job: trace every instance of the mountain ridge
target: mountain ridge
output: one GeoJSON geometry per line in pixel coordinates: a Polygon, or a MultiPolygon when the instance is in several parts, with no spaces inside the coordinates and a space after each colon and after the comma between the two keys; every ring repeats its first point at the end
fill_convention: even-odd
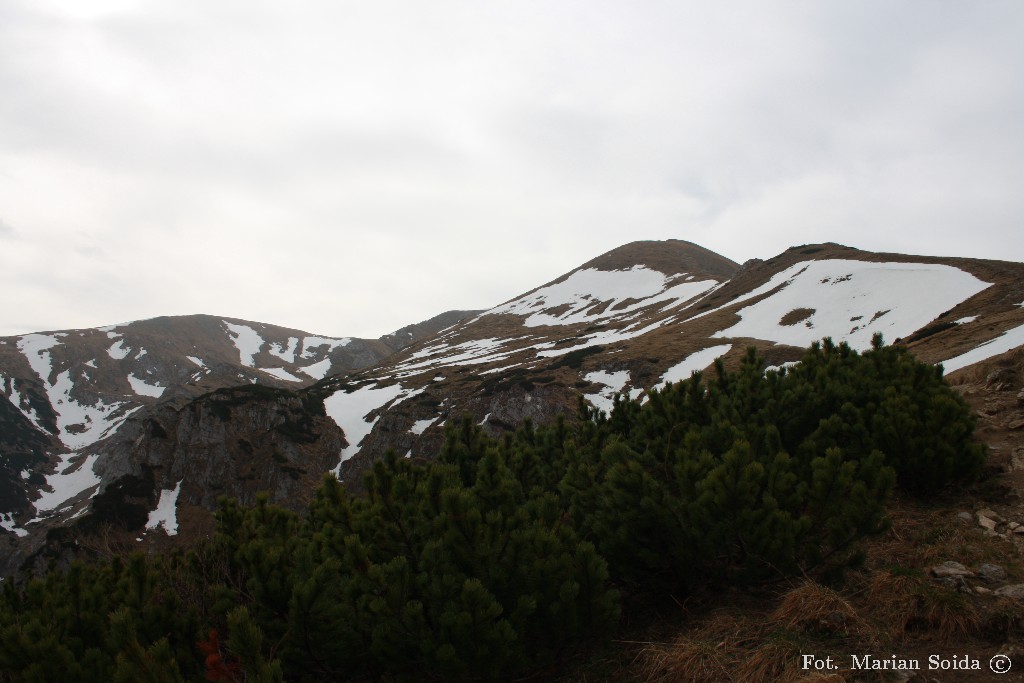
{"type": "MultiPolygon", "coordinates": [[[[609,412],[616,393],[641,400],[647,392],[709,366],[718,355],[730,367],[752,345],[775,367],[798,359],[807,342],[827,335],[862,349],[876,332],[913,350],[923,361],[963,363],[950,374],[988,363],[1024,343],[1024,264],[952,257],[924,257],[866,252],[834,243],[797,246],[768,259],[739,264],[687,241],[629,243],[595,258],[549,282],[485,311],[445,313],[376,340],[387,354],[363,367],[333,370],[300,385],[265,372],[271,361],[296,377],[295,363],[308,348],[304,337],[274,331],[275,326],[212,316],[195,322],[219,330],[222,355],[233,355],[221,385],[199,383],[144,401],[103,440],[55,453],[44,409],[60,374],[57,367],[33,382],[6,374],[0,345],[0,382],[10,405],[0,412],[0,425],[22,444],[0,491],[24,483],[20,509],[0,509],[0,521],[12,546],[20,544],[15,563],[41,550],[45,533],[94,519],[97,498],[105,510],[134,507],[130,525],[120,524],[125,543],[165,543],[168,534],[139,525],[144,507],[152,512],[170,491],[184,522],[181,537],[203,533],[212,508],[211,489],[248,501],[260,485],[272,491],[272,499],[291,507],[324,471],[332,471],[354,489],[360,486],[359,472],[391,450],[408,457],[432,457],[449,422],[467,415],[493,435],[514,428],[524,420],[578,419],[578,400],[609,412]],[[77,481],[78,493],[62,502],[56,486],[66,479],[77,481]],[[29,529],[32,543],[16,538],[29,529]],[[40,517],[40,501],[52,506],[40,517]],[[191,459],[206,463],[201,474],[191,459]],[[243,382],[227,382],[230,372],[243,382]]],[[[352,344],[311,335],[309,364],[321,363],[352,344]]],[[[140,373],[145,369],[139,343],[120,343],[108,336],[107,354],[129,348],[140,373]]],[[[154,329],[174,321],[155,318],[154,329]]]]}

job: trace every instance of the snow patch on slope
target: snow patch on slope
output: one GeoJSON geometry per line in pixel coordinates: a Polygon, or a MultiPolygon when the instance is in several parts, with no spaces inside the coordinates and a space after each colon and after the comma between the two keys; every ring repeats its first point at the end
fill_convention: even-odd
{"type": "Polygon", "coordinates": [[[45,384],[49,384],[49,377],[52,371],[52,364],[49,349],[62,343],[55,336],[40,334],[29,334],[19,338],[17,345],[32,369],[42,380],[45,384]]]}
{"type": "MultiPolygon", "coordinates": [[[[40,419],[26,397],[14,385],[14,379],[10,379],[10,389],[5,391],[4,395],[14,407],[15,407],[42,432],[48,433],[48,429],[44,428],[40,419]]],[[[0,387],[7,387],[7,380],[0,373],[0,387]]]]}
{"type": "Polygon", "coordinates": [[[331,366],[331,361],[328,357],[321,361],[304,367],[299,367],[297,370],[312,377],[319,380],[325,377],[331,366]]]}
{"type": "Polygon", "coordinates": [[[741,321],[712,335],[717,338],[735,338],[748,337],[801,347],[827,336],[838,342],[844,341],[857,350],[869,349],[873,334],[880,331],[888,341],[907,336],[958,304],[990,286],[967,272],[947,265],[915,263],[878,263],[839,259],[801,262],[777,274],[767,283],[747,295],[729,303],[728,307],[778,288],[771,296],[738,311],[741,321]],[[811,312],[794,324],[781,324],[784,316],[799,309],[805,309],[811,312]]]}
{"type": "Polygon", "coordinates": [[[50,403],[56,413],[59,432],[58,437],[70,450],[78,450],[99,440],[115,429],[133,412],[141,406],[125,411],[123,402],[113,402],[108,404],[99,399],[92,405],[81,404],[71,397],[74,386],[70,376],[70,371],[65,370],[57,378],[54,384],[47,387],[50,403]]]}
{"type": "Polygon", "coordinates": [[[172,537],[178,533],[178,523],[176,515],[177,502],[183,480],[178,482],[174,489],[162,490],[157,506],[149,515],[145,529],[154,530],[162,526],[166,534],[172,537]]]}
{"type": "Polygon", "coordinates": [[[422,393],[422,389],[412,390],[403,388],[401,384],[379,387],[375,384],[370,384],[351,391],[339,390],[324,399],[325,412],[343,430],[349,445],[342,449],[339,463],[334,472],[339,478],[342,464],[357,453],[362,442],[379,419],[379,415],[368,419],[369,414],[390,403],[392,407],[407,398],[422,393]]]}
{"type": "Polygon", "coordinates": [[[240,363],[248,367],[255,367],[253,357],[258,354],[264,343],[263,338],[253,329],[245,325],[235,324],[226,321],[222,321],[226,327],[229,333],[229,337],[234,344],[239,353],[240,363]]]}
{"type": "Polygon", "coordinates": [[[505,339],[487,338],[479,340],[472,340],[452,346],[443,343],[424,348],[411,355],[409,360],[395,367],[399,377],[407,377],[425,369],[435,371],[440,368],[456,365],[469,365],[486,363],[506,358],[518,350],[500,351],[504,345],[517,341],[522,338],[505,339]],[[418,360],[420,362],[408,362],[418,360]]]}
{"type": "Polygon", "coordinates": [[[40,496],[34,503],[38,513],[48,512],[56,509],[64,503],[91,488],[98,487],[100,479],[93,471],[93,466],[100,455],[94,454],[89,456],[75,466],[69,464],[70,460],[78,454],[70,453],[63,456],[54,473],[46,476],[46,485],[50,490],[40,490],[40,496]]]}
{"type": "Polygon", "coordinates": [[[700,350],[688,356],[681,361],[666,370],[658,387],[663,387],[670,382],[676,382],[690,378],[694,372],[704,370],[713,363],[715,359],[728,353],[732,347],[730,343],[700,350]]]}
{"type": "Polygon", "coordinates": [[[541,344],[531,347],[541,349],[536,356],[543,357],[553,357],[562,355],[594,345],[607,345],[635,338],[646,334],[673,321],[673,316],[663,320],[656,321],[641,328],[637,328],[637,323],[632,324],[620,330],[602,330],[580,338],[576,344],[558,349],[544,350],[550,343],[541,344]]]}
{"type": "Polygon", "coordinates": [[[523,325],[530,327],[545,325],[564,325],[590,322],[620,316],[644,307],[659,303],[682,303],[719,284],[712,280],[695,282],[691,281],[669,286],[665,274],[637,265],[627,270],[611,271],[584,269],[576,271],[563,281],[543,287],[529,294],[496,307],[482,315],[509,314],[527,316],[523,325]]]}
{"type": "Polygon", "coordinates": [[[110,357],[115,360],[121,360],[127,357],[132,350],[130,347],[124,347],[125,339],[119,339],[109,347],[107,352],[110,357]]]}
{"type": "Polygon", "coordinates": [[[299,340],[297,337],[290,337],[286,346],[276,342],[270,344],[268,348],[269,353],[289,363],[294,363],[299,340]]]}
{"type": "Polygon", "coordinates": [[[51,384],[49,379],[52,369],[52,358],[48,350],[61,343],[56,336],[34,334],[22,336],[17,344],[32,368],[42,381],[57,419],[58,437],[70,450],[78,450],[102,438],[118,426],[135,409],[124,411],[122,402],[104,403],[101,399],[90,405],[80,403],[71,397],[74,386],[69,370],[62,371],[51,384]]]}
{"type": "Polygon", "coordinates": [[[336,348],[347,346],[351,342],[351,338],[342,338],[338,339],[313,336],[303,338],[301,358],[310,359],[314,357],[313,351],[326,346],[327,348],[325,352],[328,354],[336,348]]]}
{"type": "Polygon", "coordinates": [[[159,398],[164,392],[166,388],[156,385],[150,385],[142,379],[134,377],[134,374],[128,374],[127,379],[133,390],[138,395],[159,398]]]}
{"type": "Polygon", "coordinates": [[[963,354],[942,362],[945,373],[951,373],[968,366],[982,361],[1018,347],[1024,345],[1024,324],[1006,331],[1001,335],[963,354]]]}
{"type": "Polygon", "coordinates": [[[20,538],[28,535],[27,531],[18,527],[17,523],[14,519],[13,514],[8,512],[0,514],[0,528],[13,533],[20,538]]]}
{"type": "Polygon", "coordinates": [[[584,396],[593,406],[610,416],[614,406],[614,395],[623,393],[630,379],[630,374],[628,370],[616,371],[618,372],[597,371],[588,373],[584,378],[588,382],[604,385],[604,389],[595,394],[585,394],[584,396]]]}
{"type": "Polygon", "coordinates": [[[300,378],[296,377],[283,368],[262,368],[261,370],[273,376],[286,381],[298,382],[304,381],[300,378]]]}
{"type": "Polygon", "coordinates": [[[410,427],[409,432],[415,435],[420,435],[438,419],[437,417],[432,417],[417,421],[410,427]]]}

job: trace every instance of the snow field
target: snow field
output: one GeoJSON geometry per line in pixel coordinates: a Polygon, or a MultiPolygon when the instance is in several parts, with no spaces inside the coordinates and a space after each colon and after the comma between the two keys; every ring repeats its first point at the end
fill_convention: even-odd
{"type": "Polygon", "coordinates": [[[869,349],[873,334],[880,331],[888,342],[907,336],[958,304],[990,286],[965,271],[947,265],[914,263],[877,263],[838,259],[798,263],[773,277],[769,282],[726,306],[731,306],[777,288],[774,294],[737,312],[742,319],[730,328],[716,332],[712,337],[729,338],[748,337],[801,347],[827,336],[838,342],[844,341],[857,350],[869,349]],[[780,322],[786,314],[798,309],[810,309],[812,313],[794,324],[784,325],[780,322]]]}
{"type": "Polygon", "coordinates": [[[490,338],[479,340],[472,340],[453,346],[438,344],[422,349],[411,355],[409,360],[395,367],[398,378],[409,377],[424,369],[435,371],[440,368],[455,365],[464,365],[481,364],[504,359],[519,350],[499,351],[504,345],[524,339],[520,338],[500,339],[490,338]],[[418,362],[409,361],[423,359],[418,362]]]}
{"type": "Polygon", "coordinates": [[[240,363],[248,367],[255,367],[253,357],[258,354],[264,343],[263,338],[253,329],[245,325],[235,324],[226,321],[222,321],[228,330],[229,336],[239,353],[240,363]]]}
{"type": "Polygon", "coordinates": [[[290,337],[287,342],[287,346],[283,346],[277,342],[271,343],[268,349],[269,353],[289,363],[294,363],[299,339],[295,337],[290,337]]]}
{"type": "MultiPolygon", "coordinates": [[[[229,336],[238,351],[241,364],[251,368],[260,369],[282,380],[299,382],[303,381],[283,368],[258,368],[254,360],[266,343],[260,334],[249,326],[222,321],[228,330],[229,336]]],[[[268,353],[289,363],[297,363],[296,357],[307,360],[315,358],[318,350],[327,355],[336,348],[347,346],[351,342],[351,338],[327,338],[315,336],[308,336],[301,339],[289,336],[286,346],[276,342],[268,344],[268,353]]],[[[331,368],[331,361],[326,357],[317,362],[297,369],[299,371],[315,379],[323,379],[331,368]]]]}
{"type": "Polygon", "coordinates": [[[351,342],[351,338],[341,338],[339,339],[310,336],[304,338],[303,341],[301,357],[305,359],[309,359],[314,357],[313,351],[324,346],[328,347],[325,353],[329,353],[336,348],[347,346],[351,342]]]}
{"type": "MultiPolygon", "coordinates": [[[[96,454],[88,456],[72,471],[67,471],[72,468],[68,463],[78,453],[68,453],[63,456],[54,473],[46,476],[46,483],[50,491],[40,490],[41,496],[34,502],[38,515],[58,509],[63,503],[77,496],[90,488],[97,487],[100,483],[100,479],[93,471],[93,465],[100,455],[96,454]]],[[[35,521],[41,518],[37,515],[35,521]]]]}
{"type": "Polygon", "coordinates": [[[584,378],[587,382],[604,385],[604,389],[595,394],[585,394],[584,396],[592,405],[610,416],[614,406],[614,395],[623,393],[630,379],[630,374],[628,370],[610,372],[601,370],[588,373],[584,378]]]}
{"type": "Polygon", "coordinates": [[[1006,331],[1001,335],[963,354],[942,362],[946,374],[951,373],[968,366],[982,361],[1018,347],[1024,345],[1024,324],[1006,331]]]}
{"type": "MultiPolygon", "coordinates": [[[[51,384],[49,379],[52,372],[52,358],[48,350],[61,343],[56,335],[29,334],[19,338],[18,346],[32,369],[40,378],[45,386],[49,401],[56,414],[59,438],[70,450],[78,450],[100,439],[120,424],[133,411],[124,411],[122,402],[105,403],[101,400],[91,405],[83,405],[70,397],[74,387],[69,370],[62,371],[51,384]]],[[[31,420],[30,415],[22,410],[31,420]]]]}
{"type": "Polygon", "coordinates": [[[342,449],[338,466],[334,471],[335,476],[339,477],[342,464],[357,453],[363,440],[371,431],[379,416],[367,419],[368,414],[390,404],[390,408],[404,400],[421,393],[422,389],[412,390],[403,388],[401,384],[379,387],[375,384],[369,384],[349,392],[342,389],[324,399],[325,412],[343,430],[349,445],[342,449]]]}
{"type": "Polygon", "coordinates": [[[143,379],[137,378],[132,374],[128,374],[127,379],[134,392],[138,395],[159,398],[164,392],[166,388],[161,386],[148,384],[143,379]]]}
{"type": "Polygon", "coordinates": [[[662,377],[662,381],[656,387],[661,388],[670,382],[676,382],[690,378],[694,372],[703,370],[710,366],[716,358],[723,356],[731,350],[732,344],[724,344],[703,349],[688,356],[678,363],[668,368],[662,377]]]}
{"type": "Polygon", "coordinates": [[[0,528],[13,533],[20,538],[28,535],[27,531],[17,526],[17,524],[13,517],[13,513],[0,513],[0,528]]]}
{"type": "Polygon", "coordinates": [[[301,378],[296,377],[283,368],[262,368],[261,371],[283,380],[293,382],[302,382],[301,378]]]}
{"type": "MultiPolygon", "coordinates": [[[[664,320],[657,321],[639,329],[634,329],[636,324],[629,325],[621,330],[603,330],[580,338],[577,344],[559,349],[541,350],[536,355],[540,357],[553,357],[563,355],[590,346],[612,344],[642,336],[673,321],[671,317],[664,320]]],[[[530,348],[542,348],[551,344],[541,344],[530,348]]]]}
{"type": "Polygon", "coordinates": [[[124,347],[125,339],[117,339],[117,341],[109,347],[107,352],[110,357],[115,360],[121,360],[127,357],[132,350],[130,347],[124,347]]]}
{"type": "Polygon", "coordinates": [[[301,372],[308,375],[313,378],[319,380],[325,377],[331,366],[331,362],[329,358],[326,358],[312,365],[296,368],[301,372]]]}
{"type": "Polygon", "coordinates": [[[438,417],[432,417],[417,421],[410,427],[409,432],[415,435],[420,435],[435,422],[437,421],[438,417]]]}
{"type": "Polygon", "coordinates": [[[644,307],[660,303],[681,303],[693,298],[717,285],[716,281],[690,281],[669,285],[669,278],[659,272],[637,265],[627,270],[607,271],[592,269],[577,270],[563,281],[540,288],[534,292],[489,310],[482,315],[509,314],[527,316],[523,324],[528,327],[585,323],[623,316],[644,307]],[[546,311],[567,306],[567,310],[554,314],[546,311]]]}
{"type": "Polygon", "coordinates": [[[176,515],[177,502],[183,480],[178,482],[174,489],[162,490],[157,506],[149,515],[145,529],[154,530],[162,526],[164,530],[170,537],[178,534],[178,523],[176,515]]]}
{"type": "MultiPolygon", "coordinates": [[[[23,395],[20,390],[15,389],[13,379],[10,384],[10,389],[3,394],[9,401],[16,408],[41,431],[45,432],[47,431],[42,425],[39,417],[23,395]]],[[[5,387],[6,383],[4,376],[0,374],[0,388],[5,387]]]]}

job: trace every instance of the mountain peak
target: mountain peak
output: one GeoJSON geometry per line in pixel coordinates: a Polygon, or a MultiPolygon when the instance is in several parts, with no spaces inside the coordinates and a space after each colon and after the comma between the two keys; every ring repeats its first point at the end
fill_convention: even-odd
{"type": "Polygon", "coordinates": [[[740,268],[739,264],[717,253],[689,241],[674,239],[662,241],[635,241],[609,251],[583,264],[579,269],[591,269],[607,271],[624,270],[639,265],[670,275],[685,272],[720,280],[728,279],[740,268]]]}

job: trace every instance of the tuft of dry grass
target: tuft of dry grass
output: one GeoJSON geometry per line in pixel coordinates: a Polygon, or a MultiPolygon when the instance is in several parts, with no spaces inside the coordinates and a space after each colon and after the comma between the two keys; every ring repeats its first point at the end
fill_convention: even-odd
{"type": "Polygon", "coordinates": [[[877,620],[885,625],[890,635],[897,637],[905,634],[918,617],[918,595],[924,589],[925,578],[919,573],[915,572],[886,570],[877,572],[871,579],[866,591],[867,602],[877,620]]]}
{"type": "Polygon", "coordinates": [[[869,630],[867,624],[848,601],[835,591],[809,580],[787,592],[770,618],[789,629],[795,629],[805,632],[811,632],[848,635],[869,630]]]}
{"type": "Polygon", "coordinates": [[[922,620],[926,627],[938,633],[943,642],[955,637],[969,637],[975,635],[981,627],[982,619],[973,602],[964,594],[950,589],[929,585],[922,596],[921,605],[922,620]]]}
{"type": "Polygon", "coordinates": [[[968,596],[953,589],[935,585],[926,579],[921,573],[889,570],[878,572],[873,578],[867,590],[868,603],[874,607],[874,616],[888,627],[891,637],[903,637],[911,630],[927,630],[935,633],[944,641],[957,637],[970,637],[976,635],[982,626],[981,616],[973,602],[968,596]]]}
{"type": "Polygon", "coordinates": [[[726,612],[720,612],[711,616],[706,622],[681,635],[669,644],[657,644],[646,647],[639,655],[643,680],[655,683],[667,683],[679,681],[712,682],[741,681],[735,674],[736,657],[761,642],[765,634],[764,624],[726,612]]]}
{"type": "Polygon", "coordinates": [[[801,670],[802,654],[816,649],[801,633],[787,630],[770,618],[738,617],[732,614],[720,613],[685,633],[669,644],[652,644],[638,656],[642,680],[652,683],[715,683],[730,682],[833,683],[845,680],[841,671],[826,673],[801,670]]]}
{"type": "Polygon", "coordinates": [[[793,683],[807,677],[807,672],[800,668],[801,655],[809,649],[788,634],[775,634],[754,650],[737,668],[737,681],[793,683]]]}
{"type": "Polygon", "coordinates": [[[681,638],[668,645],[654,645],[648,648],[642,653],[643,663],[641,668],[644,680],[653,683],[672,683],[678,681],[691,681],[695,683],[713,683],[736,680],[732,675],[727,655],[722,648],[707,641],[693,640],[681,638]]]}

